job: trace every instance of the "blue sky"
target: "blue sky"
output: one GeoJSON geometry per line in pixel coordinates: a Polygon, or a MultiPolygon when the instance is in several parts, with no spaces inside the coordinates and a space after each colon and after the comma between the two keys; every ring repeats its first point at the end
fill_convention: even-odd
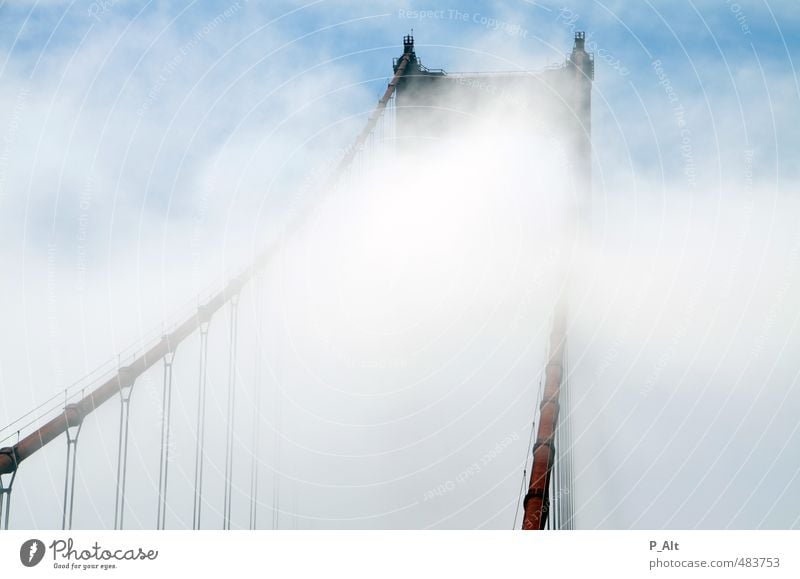
{"type": "MultiPolygon", "coordinates": [[[[574,30],[586,30],[597,54],[596,123],[613,122],[614,128],[600,134],[625,133],[665,114],[663,97],[650,63],[660,59],[680,98],[692,104],[696,139],[708,134],[716,142],[744,142],[746,130],[774,163],[776,152],[765,149],[776,138],[782,150],[797,149],[797,138],[788,122],[776,122],[775,131],[763,135],[764,114],[793,115],[794,106],[785,111],[778,105],[798,96],[792,56],[797,50],[799,22],[795,7],[789,2],[647,3],[633,7],[625,3],[473,2],[406,3],[386,2],[250,3],[139,4],[120,2],[10,2],[4,7],[2,48],[16,79],[31,75],[34,86],[54,78],[53,73],[69,62],[82,70],[96,65],[97,84],[81,96],[91,99],[113,90],[125,70],[125,90],[118,96],[125,102],[148,101],[135,90],[147,91],[147,78],[156,75],[194,34],[232,7],[235,13],[213,28],[158,88],[167,96],[181,94],[183,83],[198,80],[208,59],[221,59],[207,80],[231,92],[223,96],[233,107],[252,106],[264,95],[253,91],[261,74],[276,65],[298,72],[307,82],[324,87],[326,73],[364,84],[359,95],[342,103],[341,116],[365,111],[382,90],[392,57],[398,54],[401,36],[415,28],[420,57],[431,66],[454,70],[536,69],[560,61],[569,48],[574,30]],[[305,74],[304,67],[319,65],[321,57],[337,60],[305,74]],[[237,87],[225,86],[225,80],[244,74],[237,87]],[[494,29],[483,18],[503,23],[504,28],[494,29]],[[757,105],[767,102],[777,111],[757,105]],[[81,62],[90,53],[92,61],[81,62]]],[[[233,130],[227,120],[215,125],[213,113],[203,128],[211,139],[233,130]]],[[[637,167],[648,168],[648,146],[627,146],[637,167]]],[[[174,104],[163,98],[152,107],[166,115],[174,104]]],[[[797,175],[792,163],[779,163],[778,174],[797,175]]],[[[261,115],[271,96],[253,110],[261,115]]],[[[280,88],[274,97],[289,92],[280,88]]]]}

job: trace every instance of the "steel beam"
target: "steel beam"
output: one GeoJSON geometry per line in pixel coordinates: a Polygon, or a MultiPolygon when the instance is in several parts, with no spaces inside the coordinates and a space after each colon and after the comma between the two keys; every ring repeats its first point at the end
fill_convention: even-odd
{"type": "MultiPolygon", "coordinates": [[[[7,455],[0,454],[0,474],[12,473],[18,464],[25,460],[54,439],[66,432],[68,425],[66,414],[62,413],[57,416],[13,446],[16,458],[16,463],[7,455]]],[[[133,361],[127,368],[131,377],[135,379],[149,369],[173,349],[173,345],[177,345],[196,330],[204,318],[195,312],[177,326],[171,333],[133,361]]],[[[240,289],[256,271],[260,269],[269,261],[274,248],[270,248],[259,255],[249,267],[239,276],[229,281],[227,285],[202,306],[207,317],[220,309],[234,295],[238,295],[240,289]]],[[[119,393],[120,376],[118,372],[74,405],[81,416],[85,417],[119,393]]]]}
{"type": "Polygon", "coordinates": [[[550,338],[550,352],[545,373],[545,385],[540,406],[539,422],[536,441],[533,447],[533,463],[528,491],[524,499],[524,515],[522,529],[527,530],[544,530],[547,524],[550,500],[549,492],[552,470],[555,458],[555,437],[560,406],[559,400],[563,376],[563,365],[566,336],[566,308],[563,301],[557,306],[550,338]]]}

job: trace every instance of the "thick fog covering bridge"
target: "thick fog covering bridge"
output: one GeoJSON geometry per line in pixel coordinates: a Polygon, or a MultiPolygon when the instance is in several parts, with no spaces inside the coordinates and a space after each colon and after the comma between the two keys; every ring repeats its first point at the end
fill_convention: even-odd
{"type": "MultiPolygon", "coordinates": [[[[244,269],[143,349],[120,356],[118,363],[104,374],[79,382],[0,430],[0,518],[1,527],[10,528],[14,489],[25,484],[25,467],[46,445],[61,444],[65,451],[63,487],[59,488],[62,529],[72,529],[74,511],[82,507],[75,499],[76,472],[81,464],[82,427],[102,405],[118,405],[115,422],[103,425],[103,430],[117,437],[113,527],[123,530],[131,505],[127,490],[131,397],[143,375],[153,367],[162,366],[160,444],[152,451],[159,456],[157,500],[150,513],[135,512],[137,519],[154,520],[156,529],[167,528],[170,508],[170,454],[173,431],[172,403],[176,388],[196,400],[192,437],[195,441],[192,512],[181,515],[196,529],[203,527],[204,485],[210,476],[223,478],[222,527],[232,528],[233,469],[249,469],[250,529],[260,528],[257,512],[259,486],[259,411],[271,402],[260,394],[257,374],[253,388],[253,419],[247,422],[249,433],[237,428],[236,400],[237,388],[236,364],[245,364],[237,347],[242,329],[238,313],[241,293],[250,287],[257,309],[265,269],[274,257],[274,249],[268,246],[244,269]],[[223,357],[227,365],[224,472],[210,472],[207,466],[207,442],[208,365],[211,357],[223,357]],[[196,383],[188,383],[173,371],[175,355],[196,357],[198,376],[196,383]],[[250,441],[251,465],[233,463],[235,439],[250,441]],[[210,349],[209,334],[211,329],[224,334],[223,348],[210,349]],[[212,324],[227,308],[226,320],[212,324]]],[[[402,56],[394,60],[392,77],[362,130],[320,188],[323,194],[345,185],[358,164],[386,143],[403,151],[424,145],[460,125],[459,120],[484,102],[497,97],[497,92],[484,90],[487,81],[529,95],[532,110],[548,110],[546,119],[538,119],[530,127],[560,133],[568,147],[573,188],[588,195],[590,184],[590,99],[594,70],[592,56],[584,50],[585,34],[578,32],[573,49],[563,65],[537,73],[453,74],[425,67],[416,55],[413,36],[405,36],[402,56]],[[454,94],[458,96],[458,107],[452,104],[454,94]]],[[[518,498],[518,518],[508,524],[525,530],[574,528],[573,455],[561,451],[572,447],[571,428],[560,409],[569,405],[567,358],[568,305],[564,297],[553,304],[552,325],[537,409],[531,408],[532,430],[518,498]]],[[[294,217],[296,227],[314,210],[311,206],[294,217]]],[[[570,275],[565,267],[560,272],[567,281],[570,275]]],[[[577,212],[587,209],[579,204],[577,212]]]]}

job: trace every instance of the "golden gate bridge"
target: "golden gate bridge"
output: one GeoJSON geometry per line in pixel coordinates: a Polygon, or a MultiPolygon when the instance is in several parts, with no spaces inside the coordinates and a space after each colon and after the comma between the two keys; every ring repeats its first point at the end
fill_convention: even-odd
{"type": "MultiPolygon", "coordinates": [[[[231,529],[234,470],[243,466],[234,462],[234,439],[250,439],[248,526],[258,529],[259,455],[259,414],[265,401],[259,381],[259,365],[256,359],[252,393],[253,414],[248,435],[237,431],[237,364],[241,364],[238,346],[243,329],[239,315],[243,293],[249,290],[253,309],[263,311],[260,287],[264,282],[264,269],[274,258],[274,247],[263,250],[245,269],[202,300],[167,330],[154,337],[146,346],[120,354],[116,360],[0,429],[0,520],[3,529],[9,529],[15,488],[26,483],[25,469],[48,445],[61,444],[64,449],[63,485],[60,490],[61,529],[72,529],[75,509],[82,507],[75,499],[76,473],[80,466],[83,427],[100,407],[117,404],[116,423],[102,428],[117,435],[113,527],[122,530],[132,505],[127,489],[132,396],[148,370],[161,370],[159,456],[155,529],[166,529],[170,512],[170,471],[173,430],[173,401],[177,388],[196,399],[191,436],[194,440],[191,527],[200,530],[209,500],[205,495],[208,478],[208,369],[210,357],[222,354],[226,361],[224,472],[215,472],[223,478],[222,528],[231,529]],[[194,357],[198,368],[196,384],[187,383],[174,369],[177,355],[194,357]],[[219,352],[209,347],[211,327],[221,335],[219,352]]],[[[586,208],[591,178],[591,89],[594,76],[593,56],[585,51],[585,33],[577,32],[572,51],[562,65],[535,73],[527,72],[454,74],[425,67],[417,56],[412,35],[404,37],[403,54],[394,60],[392,78],[360,132],[321,188],[328,195],[347,185],[359,165],[364,164],[382,143],[408,149],[438,138],[460,124],[464,114],[473,114],[483,103],[497,101],[497,91],[474,90],[488,82],[530,99],[529,123],[521,130],[557,134],[568,155],[569,180],[577,200],[576,213],[566,226],[575,228],[586,208]]],[[[531,436],[523,469],[514,527],[528,530],[571,529],[575,526],[571,425],[569,420],[570,392],[568,385],[567,349],[569,321],[567,299],[561,296],[553,306],[551,329],[537,408],[532,408],[531,436]]],[[[307,218],[311,208],[294,216],[295,225],[307,218]]],[[[261,328],[254,326],[256,344],[262,340],[261,328]]],[[[570,274],[564,266],[560,273],[566,284],[570,274]]]]}

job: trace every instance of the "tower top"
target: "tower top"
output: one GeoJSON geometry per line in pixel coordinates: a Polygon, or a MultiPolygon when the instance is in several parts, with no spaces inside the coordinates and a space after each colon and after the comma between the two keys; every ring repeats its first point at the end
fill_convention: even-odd
{"type": "Polygon", "coordinates": [[[568,64],[580,70],[585,79],[592,82],[594,79],[594,63],[593,54],[586,52],[585,47],[586,34],[582,31],[577,31],[575,35],[574,47],[568,59],[568,64]]]}
{"type": "Polygon", "coordinates": [[[575,32],[575,38],[574,49],[581,51],[585,50],[585,32],[581,31],[575,32]]]}
{"type": "Polygon", "coordinates": [[[408,35],[404,36],[403,40],[404,48],[404,53],[414,53],[414,38],[412,33],[408,35]]]}

